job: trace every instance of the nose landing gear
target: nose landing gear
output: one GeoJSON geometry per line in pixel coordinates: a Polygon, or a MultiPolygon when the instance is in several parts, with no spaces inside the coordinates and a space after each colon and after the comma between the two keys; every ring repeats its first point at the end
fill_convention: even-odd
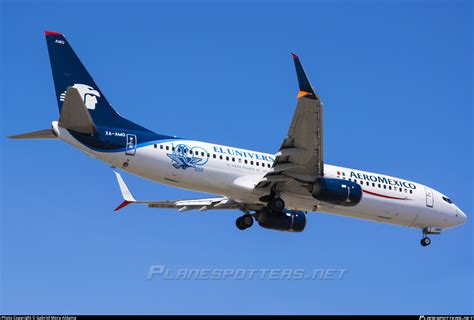
{"type": "Polygon", "coordinates": [[[423,229],[423,237],[420,242],[423,247],[425,247],[431,244],[431,239],[427,236],[430,234],[439,234],[442,232],[442,228],[436,227],[427,227],[423,229]]]}

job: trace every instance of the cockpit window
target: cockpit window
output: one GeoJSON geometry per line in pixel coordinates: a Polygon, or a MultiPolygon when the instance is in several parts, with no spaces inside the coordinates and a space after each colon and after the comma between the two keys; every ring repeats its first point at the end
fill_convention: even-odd
{"type": "Polygon", "coordinates": [[[444,196],[441,198],[448,203],[452,204],[454,202],[452,200],[444,196]]]}

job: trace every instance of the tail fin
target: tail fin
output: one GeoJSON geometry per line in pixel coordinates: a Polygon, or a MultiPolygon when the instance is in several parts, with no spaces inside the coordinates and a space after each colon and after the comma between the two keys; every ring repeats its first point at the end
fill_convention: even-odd
{"type": "Polygon", "coordinates": [[[83,100],[86,107],[95,123],[99,126],[107,126],[135,128],[139,126],[121,117],[112,107],[109,103],[106,98],[71,47],[63,34],[55,32],[46,31],[45,33],[49,54],[59,111],[61,112],[68,87],[73,87],[78,91],[83,100]]]}

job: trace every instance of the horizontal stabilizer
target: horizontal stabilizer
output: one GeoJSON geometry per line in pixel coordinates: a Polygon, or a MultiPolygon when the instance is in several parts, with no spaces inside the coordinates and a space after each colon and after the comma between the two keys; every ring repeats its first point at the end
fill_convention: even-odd
{"type": "Polygon", "coordinates": [[[59,126],[79,133],[92,134],[98,131],[92,118],[77,88],[72,87],[68,87],[66,93],[65,97],[64,102],[61,109],[59,122],[59,126]]]}
{"type": "Polygon", "coordinates": [[[16,139],[58,139],[52,130],[53,129],[45,129],[47,130],[43,130],[26,133],[10,136],[7,138],[16,139]]]}

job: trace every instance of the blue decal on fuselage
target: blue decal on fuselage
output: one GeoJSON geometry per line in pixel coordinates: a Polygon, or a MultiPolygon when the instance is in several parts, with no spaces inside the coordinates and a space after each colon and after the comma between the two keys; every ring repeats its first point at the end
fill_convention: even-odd
{"type": "Polygon", "coordinates": [[[172,147],[173,152],[166,155],[172,160],[172,165],[177,169],[181,169],[185,170],[188,168],[193,168],[197,171],[203,171],[202,166],[208,162],[208,155],[207,151],[203,148],[198,146],[192,147],[188,146],[184,144],[180,144],[172,147]]]}

